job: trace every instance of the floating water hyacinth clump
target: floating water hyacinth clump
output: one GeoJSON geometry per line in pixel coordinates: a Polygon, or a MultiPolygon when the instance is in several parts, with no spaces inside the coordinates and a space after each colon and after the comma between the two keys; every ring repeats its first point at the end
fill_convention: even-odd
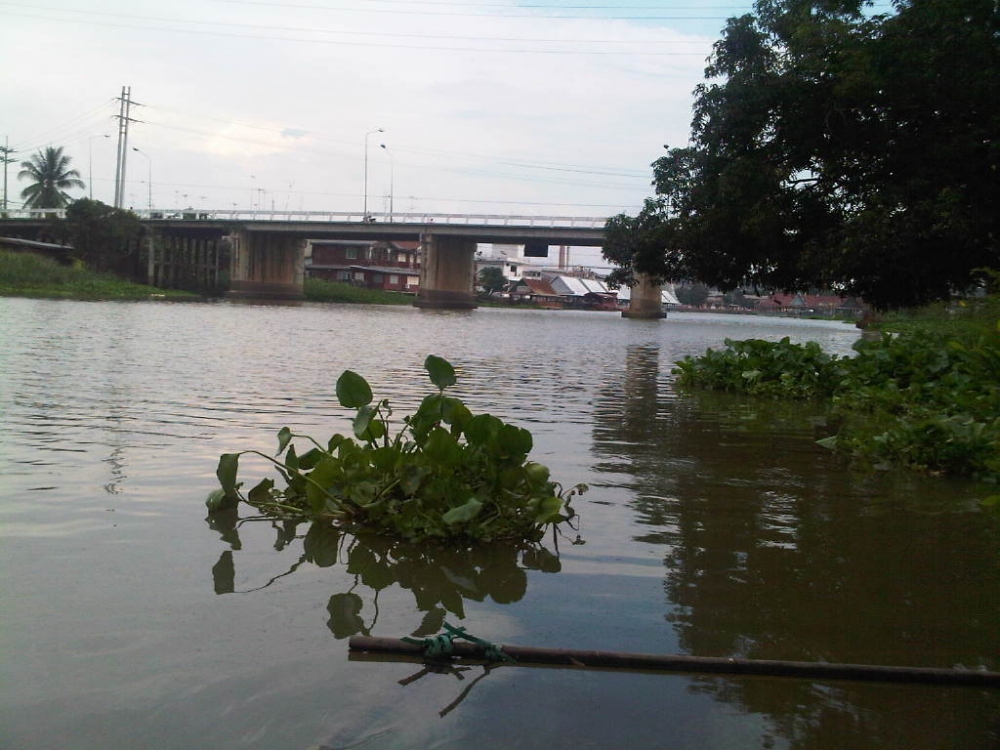
{"type": "Polygon", "coordinates": [[[335,386],[340,406],[356,410],[352,436],[335,434],[324,444],[284,427],[278,432],[278,450],[274,457],[254,450],[222,454],[216,471],[222,488],[211,493],[206,503],[211,513],[232,508],[243,502],[272,517],[323,520],[357,531],[373,531],[408,541],[437,541],[447,543],[476,543],[503,540],[539,541],[550,526],[575,528],[571,499],[588,489],[582,483],[565,490],[550,478],[549,468],[527,459],[534,443],[530,432],[486,413],[473,414],[461,400],[444,394],[457,381],[453,366],[441,357],[429,355],[423,365],[437,391],[425,397],[414,414],[406,417],[393,435],[389,400],[375,401],[367,380],[350,369],[342,373],[335,386]],[[251,455],[268,460],[276,468],[284,487],[265,477],[244,494],[238,476],[241,457],[251,455]],[[297,439],[307,442],[310,448],[300,455],[293,443],[297,439]]]}

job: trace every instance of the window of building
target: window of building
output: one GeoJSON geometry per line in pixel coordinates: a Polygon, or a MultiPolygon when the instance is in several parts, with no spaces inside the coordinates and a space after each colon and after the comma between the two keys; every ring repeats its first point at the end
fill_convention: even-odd
{"type": "Polygon", "coordinates": [[[357,248],[353,247],[347,247],[345,250],[345,257],[348,259],[357,259],[357,248]]]}
{"type": "Polygon", "coordinates": [[[340,270],[342,271],[337,271],[336,276],[337,281],[351,281],[351,272],[346,270],[340,270]]]}
{"type": "Polygon", "coordinates": [[[364,272],[360,271],[356,271],[355,273],[354,271],[354,280],[364,282],[365,278],[365,276],[364,272]]]}
{"type": "Polygon", "coordinates": [[[395,274],[390,274],[389,277],[389,284],[393,285],[397,285],[399,282],[399,276],[395,274]]]}

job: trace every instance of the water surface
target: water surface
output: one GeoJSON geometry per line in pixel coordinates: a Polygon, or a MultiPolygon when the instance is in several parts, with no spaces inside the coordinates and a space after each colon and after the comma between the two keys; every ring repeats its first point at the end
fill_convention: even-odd
{"type": "MultiPolygon", "coordinates": [[[[666,321],[631,321],[606,313],[482,310],[458,313],[364,306],[108,303],[0,299],[0,558],[3,576],[0,748],[421,748],[425,747],[972,748],[998,746],[998,695],[971,689],[503,667],[424,675],[419,665],[348,660],[346,637],[357,631],[391,637],[434,630],[445,619],[487,640],[533,646],[999,669],[1000,585],[998,528],[975,505],[989,488],[908,474],[859,472],[814,444],[826,429],[820,407],[749,404],[727,397],[678,395],[669,372],[674,361],[731,338],[815,340],[832,352],[847,354],[858,333],[846,324],[717,315],[671,315],[666,321]],[[581,545],[571,537],[529,553],[504,548],[459,556],[400,550],[300,526],[205,516],[219,453],[242,449],[275,450],[277,430],[286,425],[323,438],[350,425],[332,395],[337,376],[345,367],[361,372],[401,415],[431,389],[421,365],[429,352],[444,356],[459,369],[456,396],[533,431],[536,458],[565,483],[587,482],[593,489],[579,501],[581,545]]],[[[265,466],[243,465],[249,481],[266,474],[265,466]]]]}

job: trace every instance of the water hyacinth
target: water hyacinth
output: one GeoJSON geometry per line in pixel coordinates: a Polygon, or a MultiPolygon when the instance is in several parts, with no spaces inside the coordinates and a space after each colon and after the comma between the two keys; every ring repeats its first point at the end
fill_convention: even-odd
{"type": "Polygon", "coordinates": [[[221,455],[217,471],[221,486],[206,501],[211,513],[227,509],[244,502],[271,516],[323,520],[357,531],[372,531],[407,541],[475,543],[499,540],[538,541],[549,526],[571,525],[576,515],[569,502],[588,488],[581,484],[566,490],[550,479],[549,468],[527,459],[533,444],[531,433],[486,413],[474,415],[461,400],[444,394],[457,380],[451,363],[431,354],[423,364],[437,391],[425,397],[414,414],[404,418],[401,428],[392,435],[391,408],[388,399],[376,401],[365,378],[347,369],[337,380],[336,393],[339,405],[356,410],[352,436],[335,434],[324,444],[286,428],[279,431],[276,458],[253,450],[221,455]],[[263,479],[244,495],[238,477],[240,457],[249,454],[267,459],[276,467],[285,485],[279,488],[271,477],[263,479]],[[299,456],[293,440],[303,439],[312,446],[299,456]]]}

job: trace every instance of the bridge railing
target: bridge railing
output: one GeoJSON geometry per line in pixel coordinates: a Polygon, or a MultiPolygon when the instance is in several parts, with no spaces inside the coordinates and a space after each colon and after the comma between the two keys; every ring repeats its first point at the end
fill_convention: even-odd
{"type": "MultiPolygon", "coordinates": [[[[155,209],[133,209],[133,213],[145,220],[181,220],[319,222],[342,222],[408,224],[433,224],[475,226],[528,226],[542,228],[603,228],[607,217],[436,213],[396,212],[392,213],[366,214],[359,212],[238,210],[234,209],[203,209],[163,210],[155,209]]],[[[65,218],[65,209],[11,209],[0,213],[0,218],[26,219],[65,218]]]]}

